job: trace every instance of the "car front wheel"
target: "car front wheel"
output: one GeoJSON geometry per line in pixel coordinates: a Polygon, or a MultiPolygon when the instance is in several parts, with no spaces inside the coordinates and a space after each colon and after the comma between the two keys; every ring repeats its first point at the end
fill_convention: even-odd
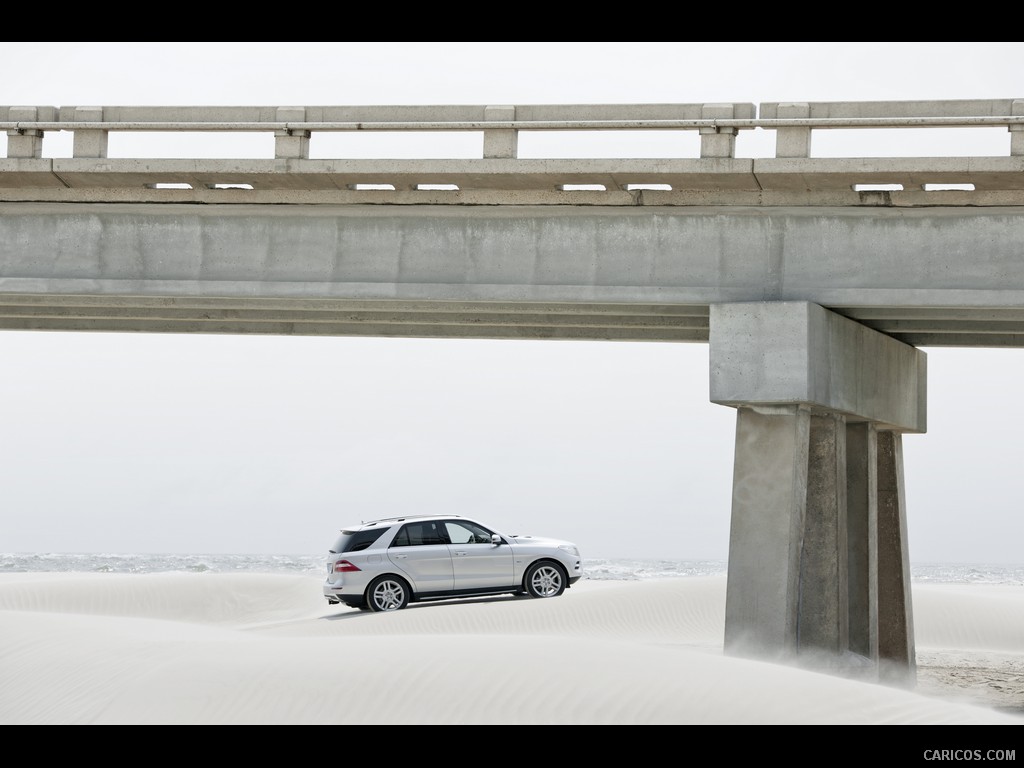
{"type": "Polygon", "coordinates": [[[556,597],[562,594],[566,588],[567,578],[566,573],[562,567],[552,562],[540,562],[530,566],[525,575],[525,582],[526,591],[531,597],[540,598],[556,597]]]}
{"type": "Polygon", "coordinates": [[[404,580],[393,576],[381,576],[374,580],[367,589],[367,607],[374,612],[384,612],[400,610],[408,605],[410,597],[410,588],[404,580]]]}

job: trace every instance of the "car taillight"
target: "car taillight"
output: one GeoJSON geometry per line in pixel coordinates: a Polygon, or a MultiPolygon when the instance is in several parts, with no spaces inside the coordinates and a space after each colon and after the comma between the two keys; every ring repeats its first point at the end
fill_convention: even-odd
{"type": "Polygon", "coordinates": [[[335,562],[333,570],[335,573],[354,572],[361,570],[350,562],[346,560],[340,560],[335,562]]]}

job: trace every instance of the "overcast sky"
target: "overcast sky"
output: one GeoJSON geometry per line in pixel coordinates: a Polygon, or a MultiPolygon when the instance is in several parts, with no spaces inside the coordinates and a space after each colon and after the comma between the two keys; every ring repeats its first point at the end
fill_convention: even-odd
{"type": "MultiPolygon", "coordinates": [[[[578,542],[585,558],[727,559],[736,411],[710,403],[706,344],[539,341],[499,341],[64,333],[0,331],[0,552],[144,552],[321,554],[344,524],[393,514],[444,511],[475,516],[508,533],[557,536],[578,542]]],[[[422,42],[4,42],[0,44],[0,104],[10,106],[682,103],[1023,98],[1024,43],[818,42],[422,42]]],[[[910,562],[1023,563],[1024,524],[1018,481],[1022,465],[1024,350],[924,348],[928,355],[928,434],[904,436],[910,562]]],[[[869,140],[840,131],[815,133],[815,155],[1009,154],[1006,130],[935,130],[924,136],[915,131],[872,131],[869,140]]],[[[202,148],[169,149],[182,136],[111,136],[110,156],[270,156],[272,137],[208,137],[202,148]]],[[[599,156],[622,148],[588,143],[592,137],[524,137],[521,156],[599,156]]],[[[374,156],[380,146],[337,135],[314,146],[313,156],[374,156]]],[[[480,150],[436,138],[393,150],[411,156],[471,156],[480,150]]],[[[771,155],[774,138],[748,131],[738,143],[737,156],[771,155]]],[[[70,156],[69,137],[48,133],[44,156],[70,156]]],[[[674,152],[660,133],[645,145],[652,157],[674,152]]]]}

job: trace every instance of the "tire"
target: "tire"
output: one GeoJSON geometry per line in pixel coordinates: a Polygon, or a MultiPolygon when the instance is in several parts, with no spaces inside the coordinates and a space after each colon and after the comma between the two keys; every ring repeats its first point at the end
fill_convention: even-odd
{"type": "Polygon", "coordinates": [[[534,598],[548,598],[560,596],[564,592],[567,582],[567,574],[563,567],[552,561],[542,561],[531,565],[526,572],[524,580],[524,586],[527,594],[534,598]]]}
{"type": "Polygon", "coordinates": [[[367,608],[373,612],[388,612],[400,610],[406,607],[410,600],[411,591],[408,583],[399,577],[391,576],[380,576],[372,581],[366,591],[367,608]]]}

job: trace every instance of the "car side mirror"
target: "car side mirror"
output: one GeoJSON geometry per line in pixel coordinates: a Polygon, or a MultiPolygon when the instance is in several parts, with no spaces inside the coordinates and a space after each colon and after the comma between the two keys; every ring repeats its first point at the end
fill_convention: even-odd
{"type": "Polygon", "coordinates": [[[502,537],[498,534],[492,532],[491,539],[491,543],[494,545],[498,545],[502,544],[502,537]]]}

